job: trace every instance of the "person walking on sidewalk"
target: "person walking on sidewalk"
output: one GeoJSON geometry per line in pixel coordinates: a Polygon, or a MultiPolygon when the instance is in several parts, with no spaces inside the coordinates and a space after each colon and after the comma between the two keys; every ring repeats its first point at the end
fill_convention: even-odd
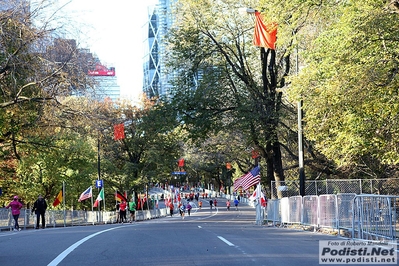
{"type": "Polygon", "coordinates": [[[21,230],[19,226],[18,220],[20,213],[20,209],[24,206],[19,202],[18,197],[19,196],[14,196],[12,201],[6,206],[6,209],[11,208],[11,212],[14,220],[14,231],[19,231],[21,230]]]}
{"type": "Polygon", "coordinates": [[[39,195],[33,206],[32,212],[31,212],[33,215],[33,211],[36,215],[36,229],[39,229],[40,222],[40,218],[41,218],[42,228],[43,230],[45,227],[45,213],[47,208],[47,204],[44,198],[40,195],[39,195]]]}

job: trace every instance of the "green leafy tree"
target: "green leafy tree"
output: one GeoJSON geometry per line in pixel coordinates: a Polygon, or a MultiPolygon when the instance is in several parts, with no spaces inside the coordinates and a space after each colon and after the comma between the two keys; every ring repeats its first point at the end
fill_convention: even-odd
{"type": "MultiPolygon", "coordinates": [[[[82,70],[79,65],[76,47],[65,47],[64,52],[69,55],[62,61],[56,61],[46,49],[53,45],[52,37],[57,28],[52,28],[50,21],[38,26],[40,20],[46,12],[46,8],[51,7],[51,3],[44,1],[39,5],[29,5],[29,1],[7,1],[1,9],[0,14],[0,23],[1,27],[0,36],[0,140],[1,146],[0,153],[2,159],[0,173],[2,180],[8,183],[10,178],[15,182],[19,182],[17,174],[18,165],[24,158],[31,155],[32,150],[40,146],[46,146],[51,147],[55,145],[51,136],[45,133],[55,133],[57,128],[61,128],[67,119],[70,109],[60,104],[61,97],[71,95],[71,88],[78,85],[81,80],[82,70]],[[62,110],[65,114],[60,114],[59,118],[64,117],[59,124],[45,116],[49,114],[52,109],[58,111],[62,110]]],[[[16,193],[16,191],[9,191],[7,187],[3,187],[6,194],[16,193]]]]}
{"type": "Polygon", "coordinates": [[[248,44],[252,40],[253,22],[248,16],[239,16],[237,3],[230,1],[185,1],[179,5],[177,21],[181,21],[170,35],[170,61],[174,71],[178,73],[175,85],[172,102],[180,112],[179,116],[186,124],[192,137],[206,139],[210,132],[218,132],[224,130],[233,130],[242,132],[246,142],[259,151],[266,164],[266,181],[274,180],[281,181],[285,179],[283,169],[281,148],[278,133],[278,129],[282,115],[282,92],[278,89],[284,86],[284,78],[289,70],[285,53],[279,54],[274,50],[262,48],[257,48],[248,44]]]}
{"type": "Polygon", "coordinates": [[[398,64],[398,42],[397,38],[399,31],[397,1],[337,1],[334,7],[333,16],[326,17],[333,12],[323,2],[319,13],[312,22],[308,22],[308,30],[302,35],[310,40],[304,43],[302,53],[304,60],[303,66],[297,78],[292,79],[292,89],[290,93],[293,99],[300,97],[304,100],[304,108],[306,115],[306,136],[314,142],[315,147],[338,165],[342,171],[346,171],[351,177],[388,177],[395,173],[398,160],[397,146],[398,136],[398,64]],[[323,30],[318,32],[319,24],[323,30]]]}

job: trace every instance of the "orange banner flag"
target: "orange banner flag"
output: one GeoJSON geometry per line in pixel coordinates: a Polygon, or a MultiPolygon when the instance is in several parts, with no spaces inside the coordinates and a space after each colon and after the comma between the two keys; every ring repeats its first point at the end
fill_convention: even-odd
{"type": "Polygon", "coordinates": [[[114,140],[118,140],[126,138],[125,137],[124,128],[124,124],[116,124],[118,125],[114,125],[114,140]]]}
{"type": "Polygon", "coordinates": [[[253,43],[255,46],[269,48],[273,50],[275,49],[275,45],[277,32],[277,23],[272,22],[274,23],[265,24],[262,17],[261,13],[257,10],[255,13],[255,25],[253,43]]]}

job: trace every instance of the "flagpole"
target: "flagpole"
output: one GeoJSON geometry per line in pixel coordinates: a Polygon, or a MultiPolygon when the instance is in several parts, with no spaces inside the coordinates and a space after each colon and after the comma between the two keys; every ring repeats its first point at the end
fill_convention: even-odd
{"type": "Polygon", "coordinates": [[[66,227],[66,216],[65,201],[66,201],[65,198],[65,181],[63,181],[62,186],[63,204],[63,209],[64,223],[64,227],[66,227]]]}
{"type": "Polygon", "coordinates": [[[103,197],[104,204],[103,211],[105,212],[106,211],[105,206],[105,189],[103,184],[103,189],[102,187],[103,190],[104,199],[103,197]]]}
{"type": "MultiPolygon", "coordinates": [[[[91,197],[91,204],[92,214],[93,214],[94,211],[93,206],[93,194],[91,197]]],[[[92,222],[94,226],[94,215],[92,215],[92,221],[92,222]]]]}

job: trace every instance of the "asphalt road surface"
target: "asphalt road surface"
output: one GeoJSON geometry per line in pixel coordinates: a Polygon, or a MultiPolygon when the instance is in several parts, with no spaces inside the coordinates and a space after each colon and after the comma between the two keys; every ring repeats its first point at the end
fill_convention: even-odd
{"type": "Polygon", "coordinates": [[[288,265],[303,266],[319,265],[318,251],[319,247],[319,240],[337,240],[338,237],[309,232],[255,225],[255,208],[242,204],[237,211],[234,207],[229,211],[226,210],[224,199],[218,199],[218,209],[209,210],[209,205],[205,202],[201,210],[193,209],[191,215],[182,219],[178,213],[173,216],[127,224],[115,224],[53,228],[15,232],[0,232],[0,265],[5,266],[30,265],[28,266],[57,265],[160,265],[232,265],[251,265],[284,266],[288,265]]]}

